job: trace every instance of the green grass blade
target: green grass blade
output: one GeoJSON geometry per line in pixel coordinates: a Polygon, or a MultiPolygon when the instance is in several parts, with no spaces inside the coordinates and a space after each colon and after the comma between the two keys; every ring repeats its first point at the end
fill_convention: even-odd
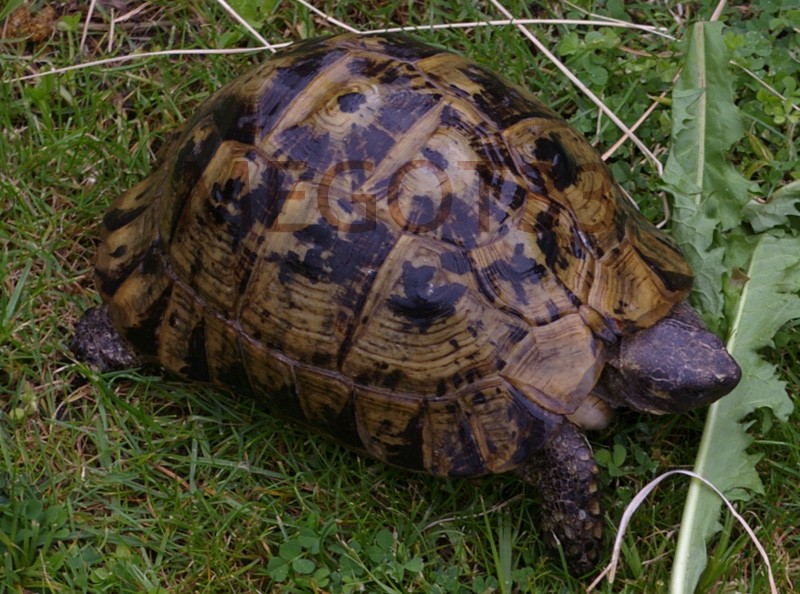
{"type": "Polygon", "coordinates": [[[29,274],[32,267],[33,261],[29,257],[26,261],[23,269],[6,305],[4,315],[2,320],[4,324],[8,324],[13,316],[29,274]]]}

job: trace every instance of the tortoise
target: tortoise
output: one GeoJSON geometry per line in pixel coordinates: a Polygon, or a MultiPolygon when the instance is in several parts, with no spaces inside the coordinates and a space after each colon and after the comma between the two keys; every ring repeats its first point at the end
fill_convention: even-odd
{"type": "Polygon", "coordinates": [[[678,413],[713,402],[733,389],[741,376],[738,366],[686,301],[694,275],[676,244],[629,203],[592,146],[541,100],[474,62],[404,35],[341,35],[296,43],[219,90],[197,110],[153,174],[115,200],[102,219],[103,237],[95,258],[96,282],[105,305],[88,311],[77,326],[71,348],[80,359],[106,370],[150,361],[181,377],[206,382],[258,399],[268,410],[393,465],[451,478],[513,472],[541,491],[542,532],[562,549],[571,572],[585,574],[600,561],[602,511],[598,469],[584,431],[606,427],[617,406],[652,413],[678,413]]]}

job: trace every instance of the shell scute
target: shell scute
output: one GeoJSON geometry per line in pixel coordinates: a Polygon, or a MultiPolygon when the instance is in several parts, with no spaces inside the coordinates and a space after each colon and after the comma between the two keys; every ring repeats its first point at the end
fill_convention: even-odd
{"type": "Polygon", "coordinates": [[[563,192],[568,187],[574,185],[577,179],[578,171],[578,166],[576,161],[570,152],[565,149],[557,133],[551,133],[549,136],[538,138],[535,143],[535,155],[538,160],[549,164],[550,176],[556,189],[563,192]]]}
{"type": "Polygon", "coordinates": [[[295,370],[295,376],[297,395],[307,425],[328,434],[335,435],[340,443],[355,448],[363,448],[359,432],[356,415],[355,388],[354,383],[338,375],[328,373],[315,367],[298,366],[295,370]]]}
{"type": "Polygon", "coordinates": [[[424,470],[424,412],[427,403],[421,399],[394,393],[391,398],[387,398],[387,394],[370,387],[358,385],[355,391],[355,415],[360,438],[366,450],[379,459],[411,469],[424,470]]]}
{"type": "MultiPolygon", "coordinates": [[[[459,400],[459,405],[469,425],[479,455],[486,472],[497,473],[509,471],[542,447],[554,428],[563,421],[559,416],[548,412],[531,402],[529,398],[502,379],[494,378],[479,384],[477,389],[464,394],[459,400]]],[[[452,469],[449,475],[458,476],[452,469]]],[[[467,468],[468,473],[475,470],[467,468]]]]}
{"type": "Polygon", "coordinates": [[[446,282],[439,284],[432,282],[437,269],[430,265],[415,266],[412,262],[403,262],[402,294],[392,294],[386,299],[387,308],[398,317],[407,319],[409,324],[417,326],[420,332],[425,333],[439,318],[448,318],[454,314],[458,301],[468,288],[464,285],[456,282],[446,282]]]}

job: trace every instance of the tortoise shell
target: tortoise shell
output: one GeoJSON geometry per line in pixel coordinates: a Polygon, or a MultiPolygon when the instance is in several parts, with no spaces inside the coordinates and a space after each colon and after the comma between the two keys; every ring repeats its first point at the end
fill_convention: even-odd
{"type": "Polygon", "coordinates": [[[116,327],[139,352],[183,377],[212,382],[261,400],[273,413],[294,419],[387,462],[440,475],[467,476],[509,471],[540,449],[553,430],[589,400],[613,345],[626,335],[654,325],[684,299],[692,284],[692,272],[674,243],[630,206],[593,147],[561,118],[533,96],[469,60],[401,36],[347,35],[298,43],[220,90],[201,106],[154,175],[118,198],[103,219],[104,238],[95,263],[98,284],[116,327]]]}

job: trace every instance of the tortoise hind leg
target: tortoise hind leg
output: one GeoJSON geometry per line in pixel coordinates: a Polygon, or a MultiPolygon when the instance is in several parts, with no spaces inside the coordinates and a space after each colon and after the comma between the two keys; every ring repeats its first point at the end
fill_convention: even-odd
{"type": "Polygon", "coordinates": [[[93,367],[98,368],[101,372],[124,369],[140,365],[140,359],[130,348],[113,325],[106,305],[88,309],[77,324],[69,348],[79,360],[93,367]]]}
{"type": "Polygon", "coordinates": [[[544,448],[515,470],[523,479],[537,487],[542,495],[541,521],[544,534],[556,548],[560,545],[572,574],[581,575],[594,569],[600,558],[602,527],[602,509],[599,485],[599,471],[590,446],[582,432],[573,423],[563,422],[544,448]]]}

